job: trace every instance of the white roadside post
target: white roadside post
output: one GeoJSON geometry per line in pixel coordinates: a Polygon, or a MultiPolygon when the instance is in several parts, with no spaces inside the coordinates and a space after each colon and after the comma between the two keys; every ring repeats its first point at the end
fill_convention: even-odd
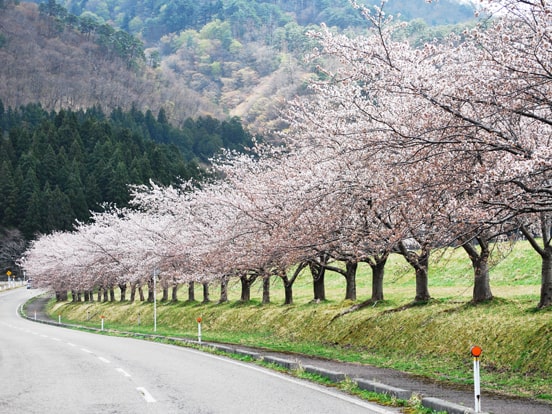
{"type": "Polygon", "coordinates": [[[104,331],[104,317],[105,319],[104,315],[101,315],[101,331],[104,331]]]}
{"type": "Polygon", "coordinates": [[[156,281],[157,277],[159,274],[159,269],[155,268],[153,272],[153,288],[154,308],[154,332],[156,332],[157,326],[157,317],[156,298],[156,281]]]}
{"type": "Polygon", "coordinates": [[[482,353],[482,348],[478,346],[473,346],[471,349],[471,355],[473,356],[474,376],[474,390],[475,410],[476,414],[481,412],[481,404],[480,381],[480,368],[479,359],[482,353]]]}
{"type": "Polygon", "coordinates": [[[198,328],[198,343],[201,344],[201,326],[202,318],[200,317],[197,318],[198,328]]]}

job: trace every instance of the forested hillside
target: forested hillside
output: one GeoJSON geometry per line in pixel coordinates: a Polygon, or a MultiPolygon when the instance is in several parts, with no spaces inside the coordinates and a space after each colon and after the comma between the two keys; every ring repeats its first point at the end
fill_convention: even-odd
{"type": "Polygon", "coordinates": [[[0,206],[0,228],[19,228],[27,239],[38,233],[72,229],[75,219],[86,221],[90,215],[90,210],[97,210],[103,202],[126,206],[129,198],[128,184],[146,184],[151,180],[159,184],[168,185],[192,178],[202,178],[198,162],[211,156],[222,147],[239,149],[251,143],[251,138],[236,120],[222,122],[210,117],[186,120],[184,129],[169,125],[162,109],[155,117],[150,110],[144,113],[134,108],[127,112],[118,109],[106,116],[98,106],[84,111],[62,110],[58,112],[48,112],[35,103],[13,110],[4,108],[0,102],[0,134],[5,138],[0,141],[0,190],[3,200],[0,206]]]}
{"type": "MultiPolygon", "coordinates": [[[[351,5],[349,0],[206,0],[199,1],[187,0],[156,0],[152,1],[140,0],[66,0],[57,2],[65,5],[70,12],[76,15],[91,13],[105,21],[112,21],[119,27],[132,33],[142,33],[147,43],[157,41],[165,34],[190,29],[199,30],[208,23],[215,20],[227,21],[230,25],[234,36],[239,39],[268,39],[273,36],[275,31],[291,22],[301,26],[317,25],[321,23],[343,29],[353,27],[360,27],[366,23],[351,5]]],[[[434,4],[429,4],[424,0],[388,0],[385,6],[386,13],[400,16],[405,20],[421,18],[431,25],[438,25],[456,23],[471,19],[473,15],[473,7],[453,0],[440,0],[434,4]]],[[[382,0],[367,0],[359,3],[372,6],[380,5],[382,0]]]]}
{"type": "Polygon", "coordinates": [[[139,54],[129,61],[114,48],[114,38],[124,33],[102,24],[94,33],[87,33],[87,28],[78,29],[53,17],[39,12],[37,5],[32,3],[22,3],[17,6],[10,4],[0,10],[0,97],[7,108],[38,102],[46,109],[75,108],[86,108],[99,105],[108,112],[117,107],[129,110],[133,104],[144,111],[151,108],[155,113],[164,106],[169,114],[179,114],[174,120],[183,121],[189,116],[194,116],[210,114],[219,118],[225,117],[217,108],[193,91],[182,86],[175,88],[169,83],[163,82],[162,74],[153,71],[139,54]]]}

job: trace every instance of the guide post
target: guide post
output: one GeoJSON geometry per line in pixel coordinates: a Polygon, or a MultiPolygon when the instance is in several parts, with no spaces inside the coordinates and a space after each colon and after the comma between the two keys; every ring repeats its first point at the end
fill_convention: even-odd
{"type": "Polygon", "coordinates": [[[201,344],[201,326],[202,318],[200,317],[197,318],[198,328],[198,343],[201,344]]]}
{"type": "Polygon", "coordinates": [[[474,375],[474,390],[475,410],[476,414],[481,412],[481,405],[480,382],[480,372],[479,359],[482,353],[482,348],[478,346],[473,346],[471,349],[471,353],[473,357],[474,375]]]}

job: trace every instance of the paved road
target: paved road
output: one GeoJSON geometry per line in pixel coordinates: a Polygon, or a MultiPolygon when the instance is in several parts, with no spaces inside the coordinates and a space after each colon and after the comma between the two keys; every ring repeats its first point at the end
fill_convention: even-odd
{"type": "Polygon", "coordinates": [[[126,338],[110,337],[34,323],[17,316],[17,307],[37,292],[24,289],[17,289],[0,294],[0,413],[20,414],[77,413],[241,413],[365,413],[397,413],[332,390],[252,365],[184,348],[126,338]]]}

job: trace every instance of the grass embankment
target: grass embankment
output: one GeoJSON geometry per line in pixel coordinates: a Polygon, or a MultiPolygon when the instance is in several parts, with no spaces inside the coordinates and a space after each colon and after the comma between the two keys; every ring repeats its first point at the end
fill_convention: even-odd
{"type": "MultiPolygon", "coordinates": [[[[296,282],[294,289],[295,305],[283,306],[283,290],[278,279],[274,281],[271,289],[272,305],[261,305],[257,299],[249,303],[239,303],[239,283],[232,284],[229,304],[186,302],[186,290],[182,289],[179,303],[157,303],[157,334],[195,338],[197,334],[196,318],[202,316],[202,340],[234,343],[388,367],[451,383],[469,385],[473,379],[470,347],[476,344],[484,348],[481,362],[482,390],[552,401],[552,309],[536,311],[540,289],[540,259],[526,243],[519,243],[507,255],[495,250],[496,263],[491,270],[491,283],[495,300],[475,306],[470,304],[472,279],[470,263],[462,251],[447,251],[435,255],[430,267],[430,291],[434,298],[426,305],[408,306],[414,295],[414,274],[400,256],[392,257],[386,269],[385,300],[375,305],[335,318],[354,303],[341,300],[344,294],[344,280],[340,275],[328,274],[326,278],[327,302],[313,304],[310,277],[306,274],[296,282]]],[[[153,333],[153,305],[149,303],[95,303],[54,303],[50,309],[52,315],[62,314],[63,321],[100,327],[100,315],[104,315],[106,328],[149,333],[153,333]]],[[[361,266],[358,275],[358,296],[360,301],[370,296],[370,270],[361,266]]],[[[215,301],[218,293],[213,286],[211,296],[215,301]]],[[[261,298],[260,283],[254,291],[261,298]]],[[[199,288],[195,296],[202,299],[199,288]]]]}

